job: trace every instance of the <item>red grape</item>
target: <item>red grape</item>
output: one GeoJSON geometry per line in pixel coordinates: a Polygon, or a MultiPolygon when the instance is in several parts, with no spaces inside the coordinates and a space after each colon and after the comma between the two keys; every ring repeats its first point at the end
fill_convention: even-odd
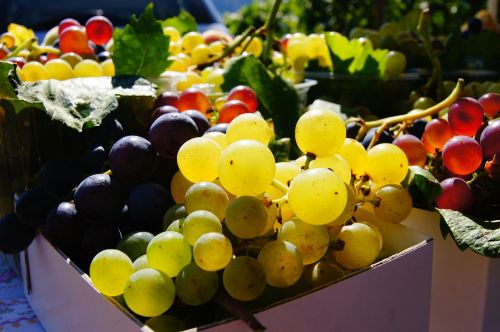
{"type": "Polygon", "coordinates": [[[393,141],[393,145],[394,144],[403,150],[406,155],[408,159],[409,165],[415,165],[423,167],[425,165],[427,153],[424,144],[416,137],[412,135],[406,134],[400,136],[393,141]]]}
{"type": "Polygon", "coordinates": [[[480,138],[480,144],[482,148],[483,154],[487,157],[489,157],[500,153],[500,119],[494,120],[482,131],[480,138]]]}
{"type": "Polygon", "coordinates": [[[26,62],[25,58],[21,57],[14,57],[6,59],[6,61],[16,64],[21,70],[26,62]]]}
{"type": "Polygon", "coordinates": [[[218,123],[229,123],[236,117],[241,114],[248,113],[249,113],[249,111],[247,105],[242,102],[238,100],[233,100],[225,103],[221,109],[219,113],[218,119],[218,123]]]}
{"type": "Polygon", "coordinates": [[[8,48],[2,45],[1,47],[0,45],[0,60],[5,59],[8,55],[10,52],[8,48]]]}
{"type": "Polygon", "coordinates": [[[97,45],[104,45],[109,42],[112,37],[113,31],[113,26],[110,20],[103,16],[95,16],[91,18],[86,22],[86,28],[87,34],[89,39],[97,45]]]}
{"type": "Polygon", "coordinates": [[[184,90],[179,97],[178,106],[177,106],[180,112],[191,109],[198,110],[206,116],[208,111],[212,106],[208,98],[202,90],[195,88],[189,88],[184,90]]]}
{"type": "Polygon", "coordinates": [[[178,108],[179,95],[177,93],[168,91],[164,91],[158,96],[154,102],[153,108],[156,109],[163,106],[172,106],[178,108]]]}
{"type": "Polygon", "coordinates": [[[434,149],[442,150],[444,145],[453,135],[452,129],[447,121],[439,118],[440,119],[434,119],[427,123],[425,127],[424,134],[426,138],[426,143],[434,149]]]}
{"type": "Polygon", "coordinates": [[[500,111],[500,94],[496,93],[489,93],[484,95],[479,99],[479,103],[480,103],[483,109],[485,114],[492,118],[500,111]]]}
{"type": "Polygon", "coordinates": [[[232,89],[229,93],[227,97],[228,101],[234,100],[238,100],[244,103],[249,108],[249,112],[253,113],[257,111],[258,104],[258,100],[255,92],[249,87],[240,85],[232,89]]]}
{"type": "Polygon", "coordinates": [[[466,136],[455,136],[448,141],[443,148],[442,157],[444,165],[449,171],[455,174],[462,175],[470,174],[480,167],[482,160],[482,154],[481,147],[477,141],[470,137],[466,136]]]}
{"type": "Polygon", "coordinates": [[[462,179],[458,178],[448,178],[441,182],[442,193],[436,200],[436,207],[443,209],[449,209],[462,212],[466,212],[472,205],[474,201],[474,197],[471,189],[467,182],[462,179]]]}
{"type": "Polygon", "coordinates": [[[164,114],[171,113],[179,113],[179,111],[176,107],[168,105],[164,105],[164,106],[159,107],[154,110],[151,116],[151,121],[153,122],[159,117],[164,114]]]}
{"type": "Polygon", "coordinates": [[[290,34],[285,34],[280,40],[280,45],[282,52],[286,53],[289,39],[293,36],[290,34]]]}
{"type": "Polygon", "coordinates": [[[494,155],[493,159],[486,162],[484,168],[489,177],[495,180],[500,180],[500,154],[495,154],[497,155],[494,155]]]}
{"type": "Polygon", "coordinates": [[[428,143],[426,135],[423,135],[421,140],[424,145],[424,147],[427,153],[430,154],[435,155],[436,153],[436,149],[434,148],[428,143]]]}
{"type": "Polygon", "coordinates": [[[88,53],[89,46],[88,43],[88,39],[84,29],[80,27],[75,26],[71,26],[64,29],[60,36],[60,49],[62,53],[74,52],[79,54],[84,53],[88,53]]]}
{"type": "Polygon", "coordinates": [[[455,135],[464,135],[472,137],[480,127],[483,121],[484,113],[480,103],[472,98],[466,97],[460,99],[451,106],[448,115],[448,121],[455,135]]]}
{"type": "Polygon", "coordinates": [[[71,26],[81,27],[81,25],[77,20],[70,18],[66,18],[59,23],[58,27],[58,31],[59,37],[65,29],[71,26]]]}

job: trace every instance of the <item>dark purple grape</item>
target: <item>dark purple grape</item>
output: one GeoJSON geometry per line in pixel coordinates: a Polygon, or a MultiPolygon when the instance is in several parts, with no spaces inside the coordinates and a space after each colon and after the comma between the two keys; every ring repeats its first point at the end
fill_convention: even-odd
{"type": "Polygon", "coordinates": [[[64,160],[52,160],[45,163],[40,170],[39,177],[40,183],[54,193],[59,197],[65,197],[80,183],[83,178],[80,168],[75,161],[64,160]]]}
{"type": "Polygon", "coordinates": [[[449,209],[462,212],[465,212],[470,209],[474,202],[474,198],[472,190],[465,180],[461,179],[455,177],[446,179],[441,182],[442,193],[436,200],[436,207],[443,209],[449,209]]]}
{"type": "Polygon", "coordinates": [[[207,129],[205,133],[212,132],[217,132],[226,133],[229,125],[228,123],[218,123],[208,129],[207,129]]]}
{"type": "Polygon", "coordinates": [[[173,204],[173,201],[169,191],[164,187],[155,183],[145,183],[136,187],[130,194],[127,201],[128,213],[131,223],[136,226],[134,230],[147,231],[156,234],[162,230],[162,218],[169,206],[173,204]]]}
{"type": "Polygon", "coordinates": [[[169,113],[179,113],[179,111],[176,107],[168,105],[165,105],[155,109],[151,115],[151,122],[153,122],[159,117],[162,115],[169,113]]]}
{"type": "Polygon", "coordinates": [[[13,212],[6,215],[0,219],[0,251],[9,254],[15,254],[20,252],[28,247],[36,236],[35,228],[26,224],[21,221],[16,213],[13,212]]]}
{"type": "Polygon", "coordinates": [[[165,158],[159,157],[156,169],[151,178],[153,182],[160,184],[166,188],[170,188],[170,184],[173,176],[179,170],[176,159],[165,158]]]}
{"type": "Polygon", "coordinates": [[[43,186],[38,186],[30,189],[21,195],[16,205],[16,212],[22,222],[33,227],[36,227],[45,224],[47,216],[53,207],[54,208],[59,202],[58,197],[46,188],[43,186]]]}
{"type": "Polygon", "coordinates": [[[98,143],[107,147],[111,146],[118,140],[124,136],[124,130],[122,125],[117,119],[110,117],[106,117],[98,128],[99,132],[98,137],[99,141],[98,143]]]}
{"type": "Polygon", "coordinates": [[[351,122],[346,125],[346,136],[347,138],[356,139],[356,137],[358,134],[359,130],[361,127],[361,125],[357,122],[351,122]]]}
{"type": "MultiPolygon", "coordinates": [[[[374,127],[376,128],[372,128],[368,131],[363,139],[362,144],[365,148],[365,149],[368,148],[373,136],[378,128],[379,127],[374,127]]],[[[384,130],[380,136],[376,144],[375,145],[382,143],[392,143],[393,139],[393,138],[389,131],[385,130],[384,130]]]]}
{"type": "Polygon", "coordinates": [[[177,93],[168,91],[164,91],[158,96],[154,102],[153,107],[155,109],[156,109],[163,106],[172,106],[178,108],[179,95],[177,93]]]}
{"type": "Polygon", "coordinates": [[[484,156],[489,157],[500,153],[500,119],[497,119],[490,122],[486,128],[482,132],[480,138],[480,142],[484,156]]]}
{"type": "Polygon", "coordinates": [[[181,113],[188,116],[196,123],[198,130],[199,135],[203,135],[210,126],[210,124],[206,117],[200,112],[196,110],[187,110],[181,113]]]}
{"type": "Polygon", "coordinates": [[[417,119],[412,123],[411,127],[408,128],[408,133],[412,135],[417,137],[417,138],[421,139],[428,121],[424,120],[426,119],[417,119]]]}
{"type": "Polygon", "coordinates": [[[130,136],[125,136],[116,142],[111,149],[109,156],[109,163],[113,176],[122,183],[126,185],[136,185],[145,181],[150,177],[154,170],[156,165],[156,154],[153,150],[150,142],[147,140],[139,136],[132,135],[130,136]]]}
{"type": "Polygon", "coordinates": [[[149,131],[149,138],[154,149],[160,156],[167,158],[176,158],[178,151],[183,144],[190,139],[198,136],[198,130],[194,121],[188,116],[181,113],[169,113],[161,116],[153,122],[149,131]]]}
{"type": "Polygon", "coordinates": [[[74,203],[68,202],[62,202],[49,213],[46,224],[44,228],[44,233],[51,242],[65,252],[75,252],[80,247],[83,236],[83,229],[81,221],[77,213],[74,203]]]}
{"type": "Polygon", "coordinates": [[[97,146],[85,152],[82,158],[82,169],[86,172],[92,174],[102,172],[104,168],[108,156],[106,151],[103,146],[97,146]]]}

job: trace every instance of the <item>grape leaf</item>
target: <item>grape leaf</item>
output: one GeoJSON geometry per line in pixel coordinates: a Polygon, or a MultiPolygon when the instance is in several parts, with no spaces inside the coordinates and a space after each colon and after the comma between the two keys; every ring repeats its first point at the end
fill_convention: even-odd
{"type": "Polygon", "coordinates": [[[163,27],[171,26],[175,28],[179,31],[181,35],[191,31],[196,31],[198,30],[196,21],[194,17],[190,13],[185,10],[181,10],[178,16],[173,17],[165,19],[161,23],[163,27]]]}
{"type": "Polygon", "coordinates": [[[348,39],[340,34],[335,32],[328,32],[324,34],[325,38],[329,51],[333,66],[334,73],[339,74],[349,74],[349,68],[354,60],[354,55],[351,48],[352,47],[348,39]]]}
{"type": "Polygon", "coordinates": [[[133,75],[145,77],[157,77],[167,68],[169,63],[168,56],[169,37],[164,35],[161,22],[155,18],[153,11],[153,5],[151,2],[142,14],[137,18],[133,15],[130,23],[126,25],[123,29],[116,28],[113,34],[114,46],[114,51],[112,56],[115,67],[116,76],[127,75],[133,75]]]}
{"type": "Polygon", "coordinates": [[[414,206],[430,210],[433,210],[435,200],[441,193],[441,188],[440,184],[429,171],[425,170],[418,166],[409,166],[409,174],[403,184],[408,190],[412,198],[414,206]]]}
{"type": "Polygon", "coordinates": [[[0,61],[0,99],[7,99],[16,98],[16,93],[15,86],[19,83],[19,79],[16,73],[16,66],[12,63],[8,62],[0,61]]]}
{"type": "Polygon", "coordinates": [[[488,221],[484,221],[476,220],[464,215],[460,212],[446,209],[437,209],[441,216],[441,221],[447,225],[451,234],[457,245],[462,251],[468,248],[477,253],[489,257],[500,257],[500,220],[488,221]]]}

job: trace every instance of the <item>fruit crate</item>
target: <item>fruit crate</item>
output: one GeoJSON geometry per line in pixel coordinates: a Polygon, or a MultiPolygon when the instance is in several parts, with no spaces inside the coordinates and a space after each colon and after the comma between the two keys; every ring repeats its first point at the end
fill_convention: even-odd
{"type": "MultiPolygon", "coordinates": [[[[254,312],[256,318],[270,331],[306,330],[329,331],[365,330],[382,331],[428,331],[430,300],[432,254],[433,242],[431,238],[400,224],[390,224],[382,222],[363,211],[359,211],[356,216],[377,224],[380,228],[385,240],[383,249],[391,255],[367,268],[348,275],[340,280],[331,282],[318,289],[312,290],[293,298],[273,304],[254,312]]],[[[26,297],[45,329],[52,332],[65,331],[152,331],[144,326],[115,301],[103,296],[91,285],[89,277],[83,273],[61,252],[50,244],[42,235],[38,235],[26,251],[21,256],[26,297]]],[[[251,330],[240,320],[234,318],[196,328],[207,331],[247,331],[251,330]]],[[[421,216],[412,214],[409,218],[421,216]]]]}
{"type": "Polygon", "coordinates": [[[433,270],[431,303],[430,326],[430,332],[449,331],[476,331],[489,332],[497,331],[500,324],[500,317],[498,313],[500,302],[500,260],[479,255],[469,250],[463,251],[459,249],[450,235],[443,239],[439,224],[440,215],[438,213],[415,209],[415,218],[410,218],[402,223],[434,238],[433,270]]]}

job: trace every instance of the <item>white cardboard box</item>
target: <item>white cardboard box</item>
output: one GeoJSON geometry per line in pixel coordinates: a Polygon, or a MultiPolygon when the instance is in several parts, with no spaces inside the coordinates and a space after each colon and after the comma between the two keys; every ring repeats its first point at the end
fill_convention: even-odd
{"type": "Polygon", "coordinates": [[[431,304],[430,331],[435,332],[448,331],[465,332],[472,331],[493,332],[500,331],[500,260],[484,257],[469,250],[461,251],[456,245],[450,234],[443,240],[439,225],[440,215],[436,212],[415,209],[415,218],[409,218],[403,223],[434,238],[433,272],[431,304]]]}
{"type": "MultiPolygon", "coordinates": [[[[286,302],[255,313],[255,317],[270,331],[374,331],[389,332],[393,331],[418,332],[428,331],[430,304],[432,254],[432,239],[405,226],[385,223],[379,225],[385,238],[384,250],[388,250],[394,254],[366,269],[319,289],[308,293],[286,302]]],[[[88,276],[82,273],[40,234],[26,251],[21,254],[24,281],[30,280],[30,290],[25,286],[26,296],[36,314],[48,332],[68,331],[72,332],[101,331],[115,331],[126,332],[151,331],[142,325],[116,303],[104,297],[91,286],[88,276]],[[27,254],[29,262],[29,270],[24,263],[27,254]]],[[[208,331],[251,331],[241,320],[233,319],[214,325],[197,328],[208,331]]],[[[378,224],[362,211],[357,216],[378,224]]]]}

